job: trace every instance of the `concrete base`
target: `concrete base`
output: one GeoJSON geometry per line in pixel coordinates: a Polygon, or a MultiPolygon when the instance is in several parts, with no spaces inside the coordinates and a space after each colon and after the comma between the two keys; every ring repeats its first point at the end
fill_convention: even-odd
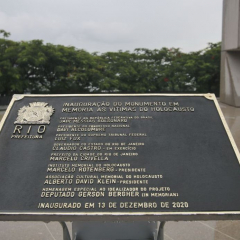
{"type": "Polygon", "coordinates": [[[240,51],[226,51],[222,53],[221,79],[220,90],[220,101],[227,104],[237,107],[240,107],[240,51]]]}
{"type": "Polygon", "coordinates": [[[222,49],[221,72],[220,97],[220,101],[227,104],[237,107],[240,107],[240,0],[223,0],[223,22],[222,49]]]}

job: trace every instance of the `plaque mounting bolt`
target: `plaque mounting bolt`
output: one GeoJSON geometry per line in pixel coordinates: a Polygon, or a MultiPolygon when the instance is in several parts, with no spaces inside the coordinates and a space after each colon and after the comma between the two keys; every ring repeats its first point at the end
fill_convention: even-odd
{"type": "Polygon", "coordinates": [[[214,94],[208,93],[209,94],[205,94],[204,97],[210,100],[214,100],[214,94]]]}

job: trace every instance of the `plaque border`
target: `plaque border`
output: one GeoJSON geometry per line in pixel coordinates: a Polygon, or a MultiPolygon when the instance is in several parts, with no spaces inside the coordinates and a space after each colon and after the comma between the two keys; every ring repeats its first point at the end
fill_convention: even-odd
{"type": "MultiPolygon", "coordinates": [[[[143,220],[148,221],[184,221],[207,220],[240,220],[240,211],[205,211],[187,212],[189,211],[182,212],[178,211],[172,212],[105,212],[60,212],[53,212],[49,211],[41,212],[2,212],[0,210],[0,220],[5,221],[61,221],[71,221],[82,220],[89,221],[110,220],[139,221],[143,220]]],[[[0,133],[12,108],[15,101],[19,101],[25,97],[66,97],[70,96],[77,97],[85,97],[90,96],[94,97],[115,96],[152,96],[162,96],[169,97],[167,96],[184,97],[204,97],[214,102],[218,113],[229,139],[239,163],[240,165],[240,153],[223,114],[215,94],[208,93],[206,94],[154,94],[17,94],[13,95],[12,99],[4,114],[0,123],[0,133]]]]}

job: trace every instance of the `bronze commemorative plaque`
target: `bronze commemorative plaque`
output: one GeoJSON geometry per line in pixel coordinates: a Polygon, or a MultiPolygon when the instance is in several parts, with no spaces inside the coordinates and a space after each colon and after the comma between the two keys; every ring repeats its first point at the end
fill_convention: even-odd
{"type": "Polygon", "coordinates": [[[239,219],[240,210],[240,176],[239,153],[214,95],[210,94],[191,95],[157,94],[99,95],[15,95],[12,100],[1,122],[0,132],[0,220],[65,220],[88,219],[138,219],[161,220],[239,219]]]}

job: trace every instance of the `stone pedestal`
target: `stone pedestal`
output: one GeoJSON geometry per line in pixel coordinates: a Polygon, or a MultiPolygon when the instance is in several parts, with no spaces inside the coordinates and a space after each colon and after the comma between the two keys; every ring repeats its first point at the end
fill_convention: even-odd
{"type": "Polygon", "coordinates": [[[223,0],[223,28],[222,41],[221,72],[220,95],[220,101],[227,104],[237,107],[240,107],[240,0],[223,0]]]}

